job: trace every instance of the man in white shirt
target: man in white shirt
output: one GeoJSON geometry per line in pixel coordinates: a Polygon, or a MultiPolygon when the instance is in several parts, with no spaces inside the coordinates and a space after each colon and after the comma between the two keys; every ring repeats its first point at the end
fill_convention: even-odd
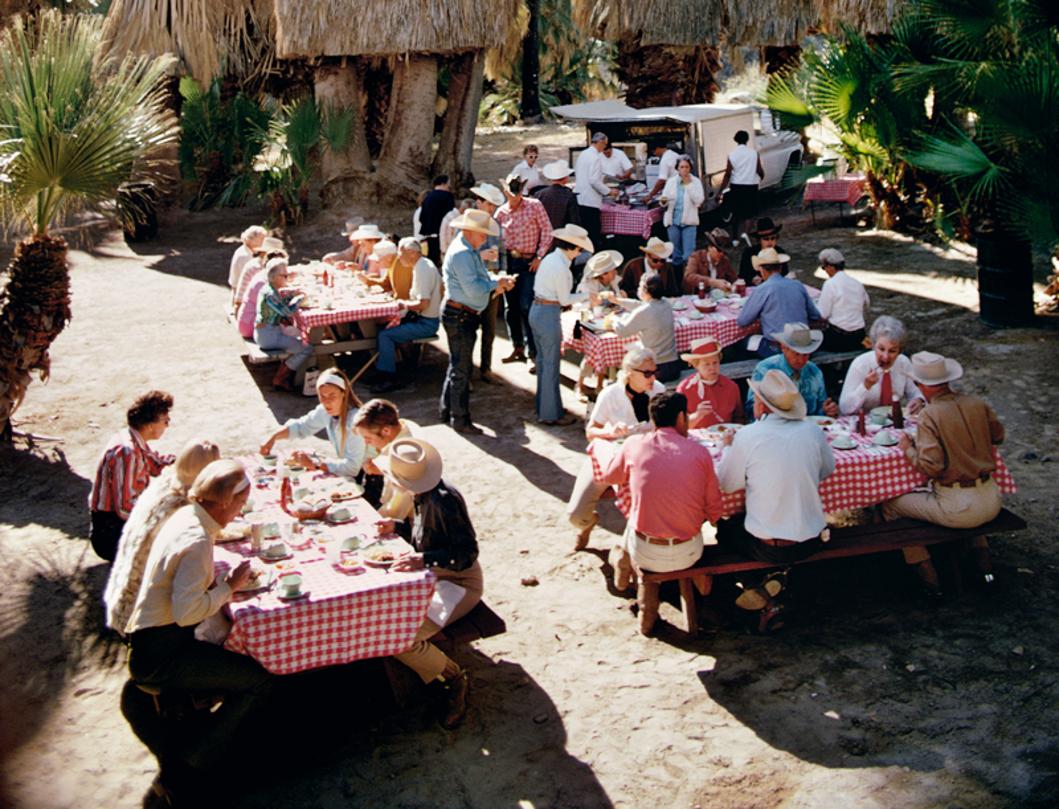
{"type": "Polygon", "coordinates": [[[603,181],[601,154],[609,141],[603,132],[597,132],[592,135],[591,145],[580,153],[575,163],[575,191],[577,198],[581,225],[588,233],[589,238],[595,246],[602,246],[600,210],[604,197],[617,196],[618,192],[609,188],[603,181]]]}
{"type": "Polygon", "coordinates": [[[659,174],[656,182],[647,198],[648,202],[659,194],[663,189],[667,180],[677,174],[677,166],[680,154],[676,149],[677,144],[671,143],[658,143],[653,148],[654,157],[659,157],[659,174]]]}
{"type": "Polygon", "coordinates": [[[616,148],[608,141],[601,155],[601,163],[603,175],[616,180],[627,180],[632,176],[633,166],[623,149],[616,148]]]}
{"type": "Polygon", "coordinates": [[[442,220],[439,231],[439,242],[441,255],[444,255],[447,251],[449,246],[458,235],[457,231],[451,227],[451,222],[470,208],[475,207],[476,201],[474,198],[464,198],[459,203],[457,207],[448,212],[442,220]]]}
{"type": "Polygon", "coordinates": [[[720,188],[722,194],[728,188],[725,198],[731,210],[736,234],[746,232],[749,220],[756,212],[759,181],[764,179],[764,171],[758,153],[749,146],[749,133],[743,129],[735,133],[733,140],[738,144],[728,155],[726,167],[720,188]]]}
{"type": "Polygon", "coordinates": [[[845,272],[845,260],[843,254],[835,248],[826,248],[819,253],[818,260],[821,268],[829,277],[824,283],[817,306],[822,317],[829,322],[824,337],[823,350],[839,352],[854,351],[862,348],[865,335],[864,311],[870,304],[870,298],[863,284],[845,272]]]}
{"type": "Polygon", "coordinates": [[[535,189],[544,185],[540,171],[537,167],[539,156],[539,150],[536,145],[530,144],[523,148],[523,160],[516,165],[511,173],[519,176],[525,183],[525,190],[528,195],[535,189]]]}
{"type": "Polygon", "coordinates": [[[399,244],[399,261],[406,266],[414,261],[410,300],[397,302],[399,312],[377,336],[377,351],[376,368],[381,378],[371,389],[373,393],[387,393],[402,387],[397,375],[396,358],[396,347],[402,344],[437,335],[440,324],[440,306],[442,294],[441,276],[434,263],[422,255],[419,241],[412,237],[404,237],[399,244]]]}
{"type": "MultiPolygon", "coordinates": [[[[735,515],[717,524],[717,542],[723,547],[752,559],[779,564],[798,561],[818,552],[829,535],[818,487],[835,469],[834,456],[823,431],[806,419],[806,404],[793,380],[778,370],[771,370],[759,381],[749,381],[754,393],[754,423],[726,436],[728,446],[718,468],[719,483],[724,493],[745,489],[745,515],[735,515]]],[[[782,610],[775,600],[786,582],[782,574],[766,578],[760,587],[747,590],[736,600],[739,607],[760,612],[759,629],[767,630],[782,610]]]]}

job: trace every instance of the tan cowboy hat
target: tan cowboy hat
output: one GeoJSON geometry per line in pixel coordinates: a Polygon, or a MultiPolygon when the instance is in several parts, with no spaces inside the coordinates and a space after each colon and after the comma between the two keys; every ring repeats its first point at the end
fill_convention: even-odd
{"type": "Polygon", "coordinates": [[[381,240],[386,238],[385,234],[379,230],[378,224],[362,224],[356,230],[349,234],[349,237],[354,240],[381,240]]]}
{"type": "Polygon", "coordinates": [[[575,173],[566,160],[558,160],[553,162],[546,164],[541,171],[542,175],[547,179],[553,181],[564,179],[575,173]]]}
{"type": "Polygon", "coordinates": [[[585,266],[585,274],[590,278],[596,278],[620,267],[623,262],[624,258],[622,254],[615,250],[605,250],[597,253],[590,258],[585,266]]]}
{"type": "Polygon", "coordinates": [[[774,369],[768,371],[760,381],[749,380],[749,384],[754,393],[769,410],[786,419],[795,420],[805,419],[807,409],[805,401],[792,379],[782,372],[774,369]]]}
{"type": "Polygon", "coordinates": [[[751,257],[752,266],[756,270],[762,265],[778,265],[787,263],[791,260],[789,255],[779,253],[773,248],[768,248],[751,257]]]}
{"type": "Polygon", "coordinates": [[[692,341],[689,347],[689,352],[680,354],[681,360],[688,362],[720,355],[722,350],[720,343],[715,338],[707,337],[698,339],[692,341]]]}
{"type": "Polygon", "coordinates": [[[798,353],[805,354],[811,354],[819,348],[823,341],[823,332],[819,330],[812,330],[806,324],[796,322],[785,324],[782,332],[776,332],[769,335],[771,339],[784,345],[798,353]]]}
{"type": "Polygon", "coordinates": [[[396,244],[388,239],[382,239],[373,246],[372,255],[376,258],[383,258],[397,254],[398,249],[396,244]]]}
{"type": "Polygon", "coordinates": [[[480,198],[497,206],[502,205],[507,201],[500,189],[488,183],[482,183],[475,186],[470,189],[471,193],[480,198]]]}
{"type": "Polygon", "coordinates": [[[437,450],[430,444],[422,440],[411,438],[400,438],[393,441],[384,454],[375,459],[376,466],[388,477],[401,487],[415,494],[420,494],[431,490],[441,481],[442,471],[442,459],[437,450]]]}
{"type": "Polygon", "coordinates": [[[363,223],[363,217],[355,217],[345,221],[345,226],[341,233],[344,236],[349,236],[359,226],[363,223]]]}
{"type": "Polygon", "coordinates": [[[589,237],[588,231],[584,228],[577,225],[569,224],[552,231],[552,235],[553,239],[560,239],[575,245],[590,253],[595,249],[589,237]]]}
{"type": "Polygon", "coordinates": [[[660,239],[656,237],[651,237],[645,246],[638,248],[644,253],[659,259],[668,259],[672,254],[674,250],[674,244],[671,242],[664,242],[660,239]]]}
{"type": "Polygon", "coordinates": [[[956,361],[931,352],[921,351],[911,356],[911,369],[910,374],[915,381],[924,385],[941,385],[963,377],[963,367],[956,361]]]}
{"type": "Polygon", "coordinates": [[[469,209],[451,221],[450,226],[456,229],[482,233],[492,236],[498,236],[500,232],[499,226],[496,222],[487,212],[475,209],[469,209]]]}
{"type": "Polygon", "coordinates": [[[709,231],[705,236],[707,243],[715,247],[720,250],[725,251],[731,247],[732,241],[730,234],[723,228],[717,227],[709,231]]]}
{"type": "Polygon", "coordinates": [[[278,238],[270,236],[266,236],[262,241],[260,246],[257,252],[267,253],[274,252],[285,252],[285,247],[283,241],[278,238]]]}

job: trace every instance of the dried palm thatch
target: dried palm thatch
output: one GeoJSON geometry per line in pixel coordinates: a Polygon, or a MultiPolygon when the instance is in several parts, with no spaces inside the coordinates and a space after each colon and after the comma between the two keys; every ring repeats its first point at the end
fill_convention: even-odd
{"type": "Polygon", "coordinates": [[[385,2],[363,3],[341,2],[308,2],[304,0],[274,0],[275,43],[278,58],[288,59],[324,56],[401,54],[408,53],[449,53],[472,49],[495,47],[503,42],[520,5],[518,0],[431,0],[427,2],[385,2]]]}
{"type": "Polygon", "coordinates": [[[640,35],[642,45],[698,46],[705,44],[724,47],[798,44],[808,32],[815,30],[832,30],[840,21],[866,32],[887,32],[896,10],[905,0],[759,0],[749,3],[739,0],[642,0],[632,3],[627,0],[573,0],[576,21],[585,29],[604,39],[616,41],[625,36],[640,35]]]}

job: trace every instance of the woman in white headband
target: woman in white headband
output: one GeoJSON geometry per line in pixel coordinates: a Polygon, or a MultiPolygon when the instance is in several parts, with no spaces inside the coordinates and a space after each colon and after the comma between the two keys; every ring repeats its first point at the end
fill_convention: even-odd
{"type": "Polygon", "coordinates": [[[364,440],[354,429],[354,420],[361,403],[347,377],[339,370],[333,368],[323,371],[317,380],[316,387],[320,404],[302,418],[290,420],[268,437],[260,446],[261,455],[270,455],[275,441],[283,439],[303,439],[325,430],[336,455],[333,459],[317,459],[302,451],[295,451],[292,456],[298,463],[309,469],[317,469],[351,478],[359,475],[365,456],[366,446],[364,440]]]}

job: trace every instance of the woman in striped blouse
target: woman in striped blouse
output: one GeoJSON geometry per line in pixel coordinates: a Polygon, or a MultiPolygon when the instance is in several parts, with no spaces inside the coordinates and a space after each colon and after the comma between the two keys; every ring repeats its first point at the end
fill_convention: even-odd
{"type": "Polygon", "coordinates": [[[268,282],[259,293],[254,333],[255,342],[262,349],[279,349],[288,351],[290,355],[279,367],[272,381],[273,387],[279,390],[293,391],[294,374],[312,357],[312,348],[308,343],[284,331],[283,326],[293,326],[301,297],[296,290],[286,289],[289,275],[287,259],[277,258],[269,261],[266,267],[268,282]]]}

